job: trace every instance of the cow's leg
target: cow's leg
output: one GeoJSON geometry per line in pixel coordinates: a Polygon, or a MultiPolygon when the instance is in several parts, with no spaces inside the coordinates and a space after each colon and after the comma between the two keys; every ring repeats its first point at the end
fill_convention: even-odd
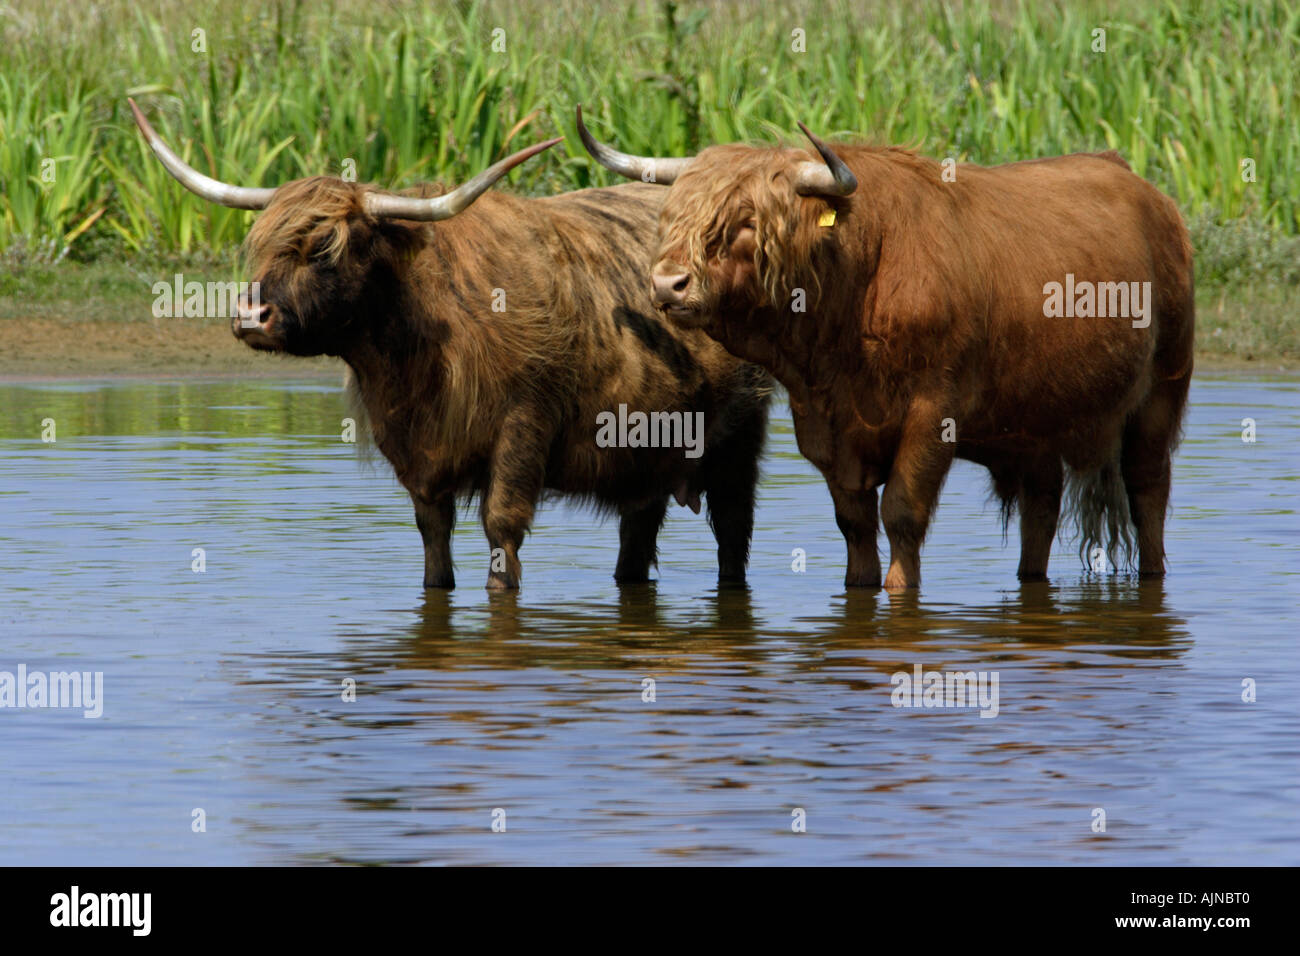
{"type": "Polygon", "coordinates": [[[724,585],[740,585],[745,583],[753,525],[755,494],[754,482],[741,480],[721,487],[714,486],[705,492],[709,521],[717,543],[718,581],[724,585]]]}
{"type": "Polygon", "coordinates": [[[1031,460],[1021,472],[1018,493],[1018,506],[1020,517],[1021,552],[1018,576],[1023,581],[1042,580],[1046,578],[1052,544],[1058,526],[1063,483],[1063,468],[1059,455],[1045,454],[1031,460]]]}
{"type": "Polygon", "coordinates": [[[455,584],[451,550],[451,535],[455,518],[455,500],[451,492],[430,497],[412,495],[416,521],[423,540],[424,550],[424,574],[423,587],[428,588],[454,588],[455,584]]]}
{"type": "Polygon", "coordinates": [[[490,549],[490,568],[486,587],[493,589],[513,589],[519,587],[522,572],[518,552],[530,527],[545,480],[546,450],[549,444],[549,435],[544,434],[537,420],[520,408],[503,425],[491,458],[489,480],[482,501],[481,516],[490,549]]]}
{"type": "Polygon", "coordinates": [[[741,409],[723,410],[729,424],[715,432],[722,435],[710,439],[701,466],[700,484],[705,495],[709,522],[717,543],[718,579],[720,585],[744,585],[752,537],[757,484],[759,477],[759,463],[766,437],[767,409],[765,403],[741,409]]]}
{"type": "Polygon", "coordinates": [[[1132,413],[1125,427],[1121,455],[1121,470],[1129,503],[1130,516],[1137,529],[1139,572],[1142,576],[1159,576],[1165,573],[1165,555],[1163,543],[1163,531],[1171,484],[1171,451],[1177,440],[1191,373],[1186,376],[1160,382],[1153,389],[1146,402],[1132,413]]]}
{"type": "Polygon", "coordinates": [[[899,591],[920,585],[920,552],[932,513],[954,454],[955,443],[940,440],[943,414],[938,404],[918,400],[909,411],[881,500],[881,518],[890,543],[891,559],[884,586],[888,591],[899,591]]]}
{"type": "Polygon", "coordinates": [[[493,589],[512,589],[520,587],[521,568],[518,552],[529,529],[535,510],[535,502],[540,490],[540,483],[535,493],[530,494],[531,488],[520,488],[494,476],[484,499],[482,519],[490,550],[490,567],[486,587],[493,589]]]}
{"type": "Polygon", "coordinates": [[[620,521],[620,550],[614,575],[615,581],[621,584],[641,583],[648,580],[650,567],[657,562],[657,537],[666,513],[667,497],[656,500],[646,507],[623,514],[620,521]]]}
{"type": "Polygon", "coordinates": [[[881,584],[881,573],[877,543],[878,529],[878,494],[875,488],[853,491],[848,491],[828,482],[834,506],[836,523],[845,539],[847,551],[846,587],[865,587],[878,588],[881,584]]]}

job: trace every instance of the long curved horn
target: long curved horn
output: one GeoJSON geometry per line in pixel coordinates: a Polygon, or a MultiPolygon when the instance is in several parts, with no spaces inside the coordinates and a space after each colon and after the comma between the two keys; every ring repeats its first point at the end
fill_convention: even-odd
{"type": "Polygon", "coordinates": [[[800,128],[822,156],[824,163],[806,162],[801,164],[796,174],[795,188],[800,195],[845,196],[852,194],[858,186],[856,177],[830,147],[812,133],[803,123],[798,122],[800,128]]]}
{"type": "Polygon", "coordinates": [[[629,179],[666,185],[671,185],[691,162],[693,157],[677,158],[645,157],[620,152],[597,141],[586,127],[582,117],[582,108],[579,104],[576,109],[577,127],[585,148],[601,165],[629,179]]]}
{"type": "Polygon", "coordinates": [[[447,194],[431,198],[420,198],[372,192],[367,192],[364,199],[367,212],[379,218],[396,218],[427,222],[444,220],[453,217],[469,206],[511,169],[537,154],[561,142],[563,136],[534,145],[515,153],[496,163],[447,194]]]}
{"type": "Polygon", "coordinates": [[[208,177],[189,166],[161,140],[132,99],[128,99],[136,123],[151,149],[170,174],[196,195],[220,205],[239,209],[258,210],[265,208],[275,189],[233,186],[208,177]]]}

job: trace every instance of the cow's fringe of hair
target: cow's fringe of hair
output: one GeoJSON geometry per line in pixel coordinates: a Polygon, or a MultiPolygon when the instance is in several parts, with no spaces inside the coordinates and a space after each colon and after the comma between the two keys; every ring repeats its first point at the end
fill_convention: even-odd
{"type": "MultiPolygon", "coordinates": [[[[682,263],[698,281],[703,292],[708,293],[708,272],[706,266],[710,253],[725,255],[729,230],[748,214],[754,219],[756,247],[755,267],[770,305],[783,306],[796,286],[811,285],[810,296],[815,299],[820,294],[820,276],[813,267],[818,241],[815,210],[806,210],[804,215],[792,217],[788,213],[795,196],[793,181],[788,175],[761,180],[761,185],[738,192],[731,184],[734,180],[753,184],[755,177],[745,177],[728,164],[715,175],[716,182],[697,183],[695,187],[711,198],[698,204],[696,214],[680,216],[669,222],[660,247],[683,249],[688,261],[682,263]]],[[[771,151],[737,150],[736,160],[758,166],[770,162],[771,151]]],[[[801,150],[785,150],[789,155],[789,170],[793,174],[796,162],[811,158],[801,150]]]]}
{"type": "Polygon", "coordinates": [[[1134,570],[1134,545],[1133,528],[1125,485],[1122,477],[1118,455],[1113,455],[1098,468],[1082,472],[1067,468],[1064,503],[1074,533],[1079,539],[1078,553],[1085,568],[1090,569],[1092,565],[1091,556],[1096,549],[1102,549],[1115,570],[1134,570]]]}
{"type": "Polygon", "coordinates": [[[256,273],[260,264],[287,253],[297,251],[312,234],[320,235],[322,243],[320,254],[336,265],[347,248],[350,236],[348,215],[360,210],[366,187],[319,175],[298,181],[286,186],[286,194],[292,194],[294,201],[271,204],[254,222],[245,241],[244,250],[248,267],[256,273]]]}

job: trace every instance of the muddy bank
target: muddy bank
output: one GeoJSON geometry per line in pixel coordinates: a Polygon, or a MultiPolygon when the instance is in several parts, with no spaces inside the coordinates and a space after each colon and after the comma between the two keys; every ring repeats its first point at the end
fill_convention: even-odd
{"type": "Polygon", "coordinates": [[[341,378],[343,366],[337,359],[292,357],[256,352],[236,340],[229,330],[229,320],[165,319],[147,322],[42,317],[0,320],[0,376],[7,378],[75,378],[128,376],[167,377],[222,376],[272,378],[301,377],[341,378]]]}
{"type": "MultiPolygon", "coordinates": [[[[343,365],[338,359],[293,357],[253,351],[232,337],[226,319],[165,319],[138,321],[41,316],[36,318],[7,318],[0,321],[0,377],[7,379],[118,377],[220,377],[341,379],[343,365]]],[[[1254,371],[1262,374],[1299,368],[1300,363],[1280,356],[1250,360],[1198,350],[1196,361],[1199,369],[1254,371]]]]}

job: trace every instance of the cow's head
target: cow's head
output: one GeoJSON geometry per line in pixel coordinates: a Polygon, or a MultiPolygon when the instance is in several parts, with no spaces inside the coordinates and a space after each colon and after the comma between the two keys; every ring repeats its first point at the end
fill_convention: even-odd
{"type": "Polygon", "coordinates": [[[690,158],[651,158],[622,153],[596,141],[583,124],[579,106],[577,124],[586,149],[603,165],[629,178],[671,186],[660,216],[660,245],[651,276],[653,303],[669,318],[685,326],[707,326],[720,311],[788,305],[794,288],[816,281],[810,268],[823,234],[819,223],[830,208],[827,203],[849,195],[858,187],[856,177],[825,143],[799,124],[822,158],[812,161],[804,150],[728,145],[711,147],[690,158]]]}
{"type": "Polygon", "coordinates": [[[207,177],[184,163],[158,136],[132,100],[131,106],[136,122],[155,155],[179,182],[204,199],[233,208],[263,210],[245,239],[244,254],[254,284],[240,298],[231,326],[235,336],[253,348],[301,355],[342,354],[361,317],[374,312],[392,292],[403,264],[421,240],[423,224],[448,219],[465,209],[513,167],[560,141],[555,139],[529,147],[498,162],[456,189],[441,195],[398,195],[377,191],[373,187],[322,176],[293,181],[276,189],[232,186],[207,177]]]}

